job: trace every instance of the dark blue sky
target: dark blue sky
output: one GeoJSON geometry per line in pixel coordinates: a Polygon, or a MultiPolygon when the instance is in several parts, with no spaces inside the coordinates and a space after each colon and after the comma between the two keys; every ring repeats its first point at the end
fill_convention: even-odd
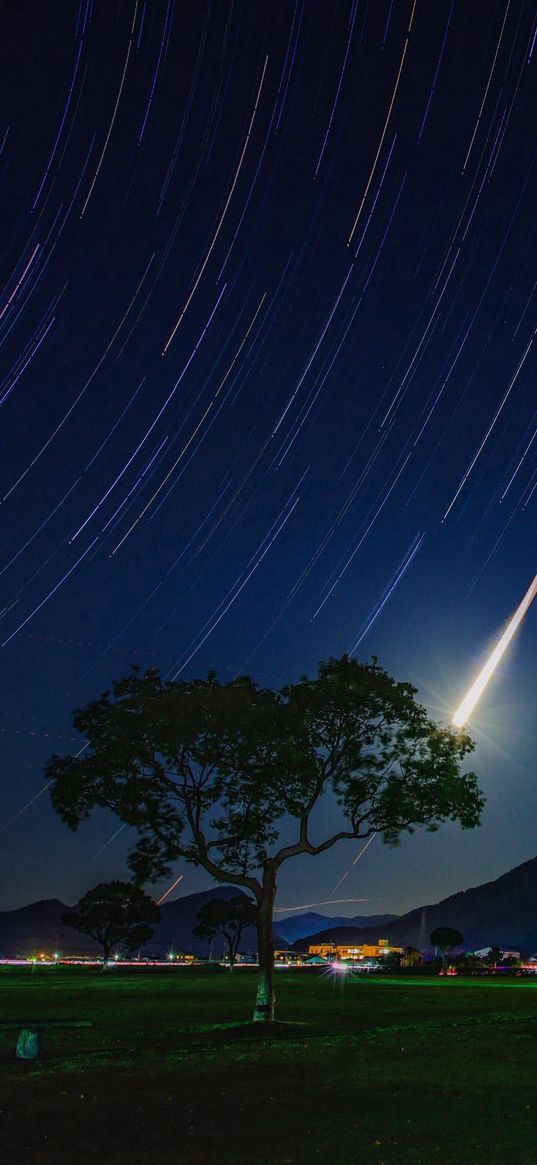
{"type": "MultiPolygon", "coordinates": [[[[537,134],[537,18],[531,4],[390,1],[178,3],[174,0],[28,2],[8,6],[0,51],[0,183],[1,519],[2,807],[0,909],[50,895],[72,902],[94,882],[123,874],[127,836],[104,814],[74,836],[54,817],[43,789],[42,767],[52,751],[78,751],[70,714],[133,664],[157,664],[167,676],[251,673],[264,685],[279,684],[313,670],[318,659],[352,649],[416,684],[430,712],[447,722],[481,659],[536,572],[537,452],[537,134]]],[[[368,902],[337,905],[337,912],[401,910],[489,878],[534,855],[537,614],[530,610],[522,632],[469,726],[478,742],[475,765],[489,800],[480,832],[414,836],[392,851],[375,840],[337,894],[368,902]]],[[[351,847],[288,868],[279,904],[326,900],[358,851],[351,847]]],[[[206,884],[206,876],[185,867],[184,893],[206,884]]]]}

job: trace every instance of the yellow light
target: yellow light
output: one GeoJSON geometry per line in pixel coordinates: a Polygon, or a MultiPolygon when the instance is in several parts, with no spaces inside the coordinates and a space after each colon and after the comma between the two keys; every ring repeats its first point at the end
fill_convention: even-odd
{"type": "Polygon", "coordinates": [[[493,651],[452,718],[452,724],[456,727],[461,727],[466,723],[505,652],[531,603],[537,592],[537,575],[536,575],[493,651]]]}

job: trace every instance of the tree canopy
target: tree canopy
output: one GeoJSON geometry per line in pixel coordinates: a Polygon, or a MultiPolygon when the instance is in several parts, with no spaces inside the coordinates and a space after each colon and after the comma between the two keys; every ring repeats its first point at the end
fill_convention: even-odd
{"type": "Polygon", "coordinates": [[[63,916],[63,923],[95,939],[103,948],[103,959],[105,963],[115,946],[121,943],[127,951],[136,950],[147,942],[153,933],[153,927],[149,924],[158,922],[160,913],[157,905],[139,886],[119,881],[101,883],[86,893],[80,901],[77,909],[63,916]]]}
{"type": "Polygon", "coordinates": [[[459,946],[464,942],[463,935],[456,929],[449,927],[438,927],[431,933],[430,940],[432,945],[437,946],[441,948],[459,946]]]}
{"type": "Polygon", "coordinates": [[[225,939],[228,950],[229,964],[231,968],[235,962],[243,932],[246,927],[256,926],[258,913],[256,901],[242,893],[231,898],[227,899],[213,898],[204,904],[197,915],[198,922],[194,929],[194,935],[199,938],[212,938],[219,934],[225,939]]]}
{"type": "Polygon", "coordinates": [[[457,930],[453,928],[445,926],[441,926],[432,931],[429,942],[442,952],[442,961],[445,967],[449,953],[453,947],[457,947],[462,945],[464,941],[463,935],[457,930]]]}
{"type": "Polygon", "coordinates": [[[206,680],[164,681],[155,668],[143,673],[136,670],[74,715],[74,725],[87,741],[86,752],[76,757],[53,757],[47,767],[54,807],[73,829],[98,806],[108,808],[138,833],[129,861],[139,882],[164,876],[179,857],[203,867],[214,879],[249,890],[257,901],[261,973],[255,1019],[273,1018],[273,958],[272,917],[278,871],[284,862],[298,855],[317,856],[341,841],[367,838],[377,832],[390,844],[419,825],[434,831],[446,819],[470,829],[478,825],[483,802],[474,772],[462,773],[461,764],[474,745],[466,734],[437,726],[416,699],[416,688],[396,681],[374,661],[364,664],[346,656],[319,664],[317,676],[275,690],[260,688],[247,676],[222,684],[212,672],[206,680]],[[339,825],[324,832],[320,808],[329,803],[339,814],[339,825]]]}

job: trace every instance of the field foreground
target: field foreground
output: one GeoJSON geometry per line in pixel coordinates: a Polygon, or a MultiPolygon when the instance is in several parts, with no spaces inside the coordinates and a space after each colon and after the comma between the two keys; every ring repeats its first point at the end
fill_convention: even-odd
{"type": "Polygon", "coordinates": [[[180,1165],[309,1165],[317,1160],[336,1165],[365,1161],[378,1165],[454,1160],[463,1165],[498,1165],[518,1159],[536,1163],[537,982],[527,981],[335,977],[283,971],[278,977],[278,1022],[269,1034],[248,1025],[256,983],[252,972],[107,974],[69,969],[0,972],[0,1024],[11,1021],[91,1019],[92,1028],[50,1028],[43,1033],[43,1056],[37,1064],[14,1060],[16,1029],[0,1029],[0,1148],[8,1160],[64,1163],[80,1158],[87,1162],[180,1165]]]}

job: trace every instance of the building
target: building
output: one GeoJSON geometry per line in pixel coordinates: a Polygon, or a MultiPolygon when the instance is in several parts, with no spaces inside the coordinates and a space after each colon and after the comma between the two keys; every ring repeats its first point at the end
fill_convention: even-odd
{"type": "Polygon", "coordinates": [[[364,959],[377,959],[392,953],[404,954],[404,948],[390,945],[389,939],[379,939],[376,944],[361,944],[345,945],[328,942],[309,945],[308,950],[308,956],[317,956],[330,961],[341,960],[358,961],[364,959]]]}
{"type": "MultiPolygon", "coordinates": [[[[495,948],[500,949],[501,959],[511,958],[520,959],[521,957],[521,950],[509,950],[501,948],[495,948]]],[[[485,959],[489,957],[494,949],[490,946],[477,950],[472,953],[476,958],[485,959]]]]}
{"type": "Polygon", "coordinates": [[[275,965],[280,966],[302,966],[306,961],[307,956],[304,953],[295,951],[291,948],[287,948],[283,949],[276,949],[274,952],[275,965]]]}

